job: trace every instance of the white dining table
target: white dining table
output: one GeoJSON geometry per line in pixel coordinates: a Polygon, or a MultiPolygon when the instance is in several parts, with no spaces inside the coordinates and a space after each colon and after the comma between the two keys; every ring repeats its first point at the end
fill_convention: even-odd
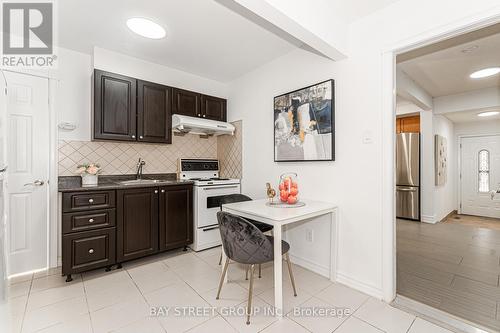
{"type": "MultiPolygon", "coordinates": [[[[283,292],[282,269],[282,258],[281,247],[283,227],[295,223],[307,220],[313,223],[315,218],[328,214],[331,216],[330,255],[330,280],[335,281],[336,275],[336,270],[338,226],[338,207],[334,204],[326,202],[307,200],[302,200],[305,204],[304,206],[290,208],[286,207],[271,207],[267,205],[268,199],[266,199],[226,204],[222,205],[222,211],[230,213],[257,221],[265,223],[273,226],[274,246],[274,297],[275,315],[279,317],[283,316],[283,292]]],[[[224,251],[222,251],[223,258],[222,262],[225,262],[226,257],[224,251]]]]}

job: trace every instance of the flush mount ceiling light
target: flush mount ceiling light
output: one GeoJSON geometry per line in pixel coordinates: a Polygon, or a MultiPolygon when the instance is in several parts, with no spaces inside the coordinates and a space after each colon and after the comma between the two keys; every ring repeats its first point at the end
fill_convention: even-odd
{"type": "Polygon", "coordinates": [[[166,37],[166,31],[163,27],[156,23],[148,19],[142,18],[129,18],[126,23],[129,29],[135,33],[141,36],[152,39],[160,39],[166,37]]]}
{"type": "Polygon", "coordinates": [[[487,68],[473,72],[470,76],[471,78],[475,79],[479,78],[483,78],[498,74],[499,72],[500,74],[500,67],[490,67],[492,68],[487,68]]]}
{"type": "Polygon", "coordinates": [[[498,111],[486,111],[488,112],[484,112],[477,114],[477,116],[482,117],[487,117],[494,116],[500,114],[500,112],[498,111]]]}

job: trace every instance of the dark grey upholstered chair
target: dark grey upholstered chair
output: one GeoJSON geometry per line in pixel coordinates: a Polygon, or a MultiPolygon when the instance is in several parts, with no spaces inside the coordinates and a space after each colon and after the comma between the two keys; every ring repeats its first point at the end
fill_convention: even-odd
{"type": "MultiPolygon", "coordinates": [[[[219,299],[223,283],[230,260],[243,264],[250,265],[250,273],[249,294],[247,308],[247,320],[246,325],[250,324],[251,305],[253,288],[254,270],[256,264],[262,264],[274,260],[274,250],[273,237],[265,235],[254,225],[242,217],[225,212],[218,212],[217,217],[222,241],[222,245],[227,257],[222,273],[216,298],[219,299]]],[[[297,296],[294,278],[288,252],[291,246],[286,242],[282,240],[281,249],[287,263],[290,277],[295,297],[297,296]]]]}
{"type": "MultiPolygon", "coordinates": [[[[251,201],[253,200],[249,197],[245,195],[241,194],[232,194],[228,195],[225,195],[220,201],[221,209],[223,204],[226,204],[240,202],[251,201]]],[[[264,233],[272,230],[273,226],[257,221],[249,219],[246,220],[248,221],[254,225],[261,231],[264,233]]],[[[259,272],[259,278],[261,278],[261,265],[258,266],[259,272]]],[[[221,265],[222,261],[222,253],[219,260],[219,265],[221,265]]],[[[248,269],[246,273],[247,275],[247,280],[248,278],[248,269]]]]}

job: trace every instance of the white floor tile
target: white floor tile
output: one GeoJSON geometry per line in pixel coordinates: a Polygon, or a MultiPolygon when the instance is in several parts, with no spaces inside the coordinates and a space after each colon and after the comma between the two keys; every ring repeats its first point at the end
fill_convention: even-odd
{"type": "Polygon", "coordinates": [[[16,297],[28,295],[30,291],[32,281],[30,280],[28,281],[22,282],[10,285],[7,286],[7,294],[8,298],[14,298],[16,297]]]}
{"type": "Polygon", "coordinates": [[[156,318],[148,317],[139,320],[119,329],[112,331],[114,333],[136,333],[140,332],[149,333],[164,333],[166,332],[156,318]]]}
{"type": "Polygon", "coordinates": [[[422,319],[417,317],[411,327],[408,333],[452,333],[452,331],[446,329],[441,327],[422,319]]]}
{"type": "Polygon", "coordinates": [[[323,290],[314,295],[318,298],[323,300],[328,303],[338,307],[343,307],[351,309],[351,313],[357,310],[362,304],[368,300],[369,296],[353,289],[348,287],[341,284],[336,283],[323,290]]]}
{"type": "Polygon", "coordinates": [[[300,309],[304,309],[300,312],[296,311],[297,309],[289,313],[287,317],[309,330],[316,333],[331,332],[341,325],[346,318],[345,316],[333,316],[327,312],[323,315],[319,315],[309,312],[317,309],[321,309],[321,311],[333,311],[334,307],[320,299],[314,297],[301,305],[300,309]]]}
{"type": "Polygon", "coordinates": [[[68,286],[76,284],[81,283],[81,275],[79,274],[72,275],[74,281],[66,282],[66,277],[62,276],[58,274],[53,274],[51,275],[35,277],[32,282],[31,293],[39,292],[51,288],[68,286]]]}
{"type": "Polygon", "coordinates": [[[134,300],[132,301],[124,302],[113,305],[91,313],[91,317],[94,333],[105,333],[125,327],[149,315],[149,307],[144,300],[134,300]]]}
{"type": "Polygon", "coordinates": [[[222,317],[218,316],[211,319],[191,329],[186,332],[193,333],[206,333],[210,332],[225,333],[238,333],[228,322],[226,322],[222,317]]]}
{"type": "Polygon", "coordinates": [[[198,257],[193,253],[189,252],[190,253],[180,254],[163,260],[163,261],[169,268],[174,269],[179,269],[183,267],[190,266],[196,266],[202,264],[206,264],[202,259],[198,257]]]}
{"type": "Polygon", "coordinates": [[[48,327],[36,332],[39,333],[69,333],[67,332],[76,333],[93,333],[92,327],[89,314],[85,314],[72,318],[70,320],[48,327]]]}
{"type": "Polygon", "coordinates": [[[162,288],[177,282],[183,282],[173,271],[166,269],[166,270],[150,274],[136,274],[132,277],[134,282],[142,293],[145,294],[162,288]]]}
{"type": "Polygon", "coordinates": [[[388,333],[405,333],[412,323],[415,318],[416,317],[393,307],[384,302],[371,298],[355,312],[354,316],[388,333]]]}
{"type": "Polygon", "coordinates": [[[9,298],[7,302],[0,302],[0,318],[4,318],[17,316],[21,316],[23,315],[25,311],[28,298],[27,294],[26,296],[21,296],[13,298],[9,298]]]}
{"type": "Polygon", "coordinates": [[[34,274],[34,278],[38,278],[47,276],[56,275],[61,275],[62,273],[62,267],[54,267],[56,268],[51,268],[37,272],[34,274]]]}
{"type": "Polygon", "coordinates": [[[217,288],[211,290],[200,295],[210,304],[218,308],[225,307],[232,307],[237,305],[248,299],[248,290],[244,289],[240,285],[236,283],[229,282],[224,284],[221,291],[219,300],[216,299],[217,292],[217,288]]]}
{"type": "Polygon", "coordinates": [[[272,323],[278,319],[271,314],[272,306],[266,303],[257,296],[252,299],[252,309],[257,310],[251,316],[249,325],[246,324],[246,313],[247,303],[246,301],[234,307],[234,313],[222,313],[223,317],[239,332],[244,333],[252,333],[261,331],[272,323]]]}
{"type": "Polygon", "coordinates": [[[311,332],[306,329],[295,322],[287,318],[283,318],[279,320],[278,320],[262,331],[262,333],[304,333],[311,332]]]}
{"type": "Polygon", "coordinates": [[[45,306],[66,300],[74,298],[79,298],[85,296],[84,290],[82,282],[78,282],[74,284],[67,285],[56,288],[47,289],[42,291],[30,294],[28,301],[27,310],[29,312],[39,308],[45,306]]]}
{"type": "Polygon", "coordinates": [[[23,333],[28,333],[43,329],[54,325],[70,321],[79,316],[88,313],[87,303],[86,302],[85,297],[78,297],[51,304],[26,313],[23,325],[23,333]]]}
{"type": "Polygon", "coordinates": [[[382,333],[384,332],[359,319],[354,317],[350,317],[336,330],[333,332],[338,333],[382,333]]]}
{"type": "Polygon", "coordinates": [[[138,301],[143,300],[143,297],[139,290],[131,279],[120,280],[114,283],[109,283],[108,287],[104,289],[86,288],[86,294],[90,313],[118,303],[129,301],[138,301]]]}
{"type": "Polygon", "coordinates": [[[106,272],[103,270],[95,270],[93,271],[87,272],[82,275],[84,285],[87,292],[90,290],[94,291],[103,290],[114,284],[125,280],[130,281],[131,279],[128,273],[124,270],[117,270],[106,272]]]}
{"type": "Polygon", "coordinates": [[[134,279],[141,276],[146,275],[152,275],[161,273],[169,270],[169,268],[164,264],[160,261],[160,262],[156,261],[158,262],[151,262],[144,264],[140,265],[138,264],[126,269],[131,277],[134,279]]]}
{"type": "MultiPolygon", "coordinates": [[[[303,289],[297,289],[297,296],[294,296],[293,292],[293,288],[287,285],[283,287],[283,298],[284,314],[286,314],[293,310],[293,308],[297,307],[301,304],[312,298],[314,296],[309,293],[303,289]]],[[[261,298],[269,304],[274,305],[274,288],[262,292],[259,296],[261,298]]]]}
{"type": "Polygon", "coordinates": [[[0,332],[19,333],[21,332],[21,328],[23,319],[23,315],[17,316],[5,316],[4,314],[0,313],[0,332]]]}
{"type": "Polygon", "coordinates": [[[222,274],[216,271],[212,270],[211,271],[207,271],[198,275],[193,275],[183,280],[197,292],[201,294],[211,290],[218,287],[220,280],[220,275],[222,274]]]}
{"type": "Polygon", "coordinates": [[[220,255],[222,250],[221,246],[217,246],[212,248],[197,252],[194,252],[195,255],[201,258],[211,257],[212,256],[216,255],[220,255]]]}

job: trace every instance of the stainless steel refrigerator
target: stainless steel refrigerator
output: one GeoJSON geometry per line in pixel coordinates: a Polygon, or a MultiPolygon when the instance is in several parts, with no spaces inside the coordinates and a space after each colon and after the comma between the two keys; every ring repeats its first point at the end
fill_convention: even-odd
{"type": "Polygon", "coordinates": [[[420,220],[420,133],[402,133],[397,135],[396,146],[396,217],[401,218],[415,220],[420,220]]]}

